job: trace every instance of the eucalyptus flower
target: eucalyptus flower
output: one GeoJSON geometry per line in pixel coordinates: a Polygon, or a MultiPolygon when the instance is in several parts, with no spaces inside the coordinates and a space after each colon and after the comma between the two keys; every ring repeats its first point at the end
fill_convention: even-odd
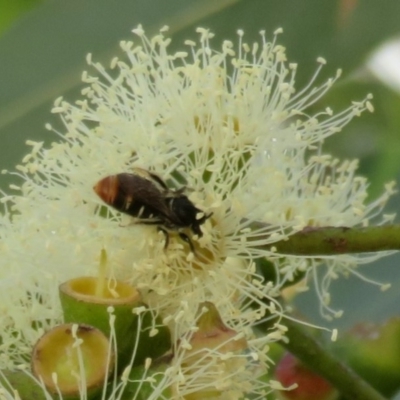
{"type": "MultiPolygon", "coordinates": [[[[105,249],[108,255],[107,276],[127,282],[139,290],[145,303],[171,329],[175,343],[193,327],[199,304],[210,302],[216,306],[229,327],[251,339],[253,325],[271,315],[282,317],[283,313],[275,299],[283,283],[290,281],[296,271],[310,272],[319,267],[321,259],[293,257],[281,264],[282,255],[274,251],[273,244],[307,227],[334,226],[364,226],[378,213],[392,191],[390,185],[376,202],[366,205],[367,182],[355,175],[356,162],[341,162],[323,153],[321,146],[326,138],[338,132],[354,117],[372,108],[369,97],[336,114],[329,108],[309,116],[306,110],[328,91],[341,73],[317,87],[314,83],[325,61],[321,59],[315,75],[307,86],[298,92],[295,88],[296,65],[287,62],[284,48],[276,43],[278,30],[270,43],[262,31],[260,41],[251,45],[245,43],[243,31],[239,31],[237,44],[225,40],[219,50],[211,46],[213,34],[205,29],[198,29],[199,41],[186,41],[184,50],[171,53],[165,27],[154,38],[148,38],[140,26],[133,30],[136,42],[121,42],[124,59],[113,58],[108,68],[86,57],[93,74],[83,72],[83,98],[72,104],[58,98],[52,111],[61,117],[64,128],[60,131],[48,124],[47,128],[59,136],[50,146],[28,140],[31,150],[14,172],[24,180],[14,193],[1,199],[7,211],[0,228],[1,267],[0,318],[2,345],[1,366],[10,367],[26,361],[29,348],[47,327],[60,322],[62,315],[58,300],[58,285],[67,279],[82,275],[96,275],[101,251],[105,249]],[[124,172],[133,174],[137,167],[157,176],[168,186],[171,193],[184,193],[199,212],[201,236],[188,226],[177,230],[162,226],[143,224],[139,214],[136,219],[106,204],[98,197],[93,188],[101,179],[124,172]],[[278,281],[266,282],[255,267],[259,259],[272,260],[278,271],[278,281]]],[[[331,256],[326,258],[339,275],[345,259],[331,256]]],[[[350,264],[355,267],[360,259],[352,256],[350,264]]],[[[275,340],[284,334],[277,328],[275,340]]]]}

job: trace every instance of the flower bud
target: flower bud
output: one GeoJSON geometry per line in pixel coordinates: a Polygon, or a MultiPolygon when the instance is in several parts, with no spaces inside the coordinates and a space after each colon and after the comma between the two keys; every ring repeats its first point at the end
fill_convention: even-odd
{"type": "Polygon", "coordinates": [[[275,377],[286,390],[279,391],[278,396],[283,400],[334,400],[338,398],[338,393],[334,387],[327,381],[304,365],[295,356],[290,353],[286,353],[279,362],[275,371],[275,377]]]}
{"type": "MultiPolygon", "coordinates": [[[[205,302],[200,307],[201,314],[197,321],[197,330],[189,337],[188,342],[182,340],[178,345],[178,354],[180,345],[186,349],[183,353],[181,364],[183,372],[187,380],[192,382],[192,387],[180,386],[179,391],[188,392],[182,397],[186,400],[195,400],[219,398],[222,393],[231,390],[238,390],[244,393],[248,390],[245,383],[240,383],[245,375],[244,381],[249,381],[247,374],[251,373],[248,368],[250,358],[248,354],[248,344],[246,339],[235,331],[224,324],[216,307],[211,302],[205,302]],[[235,389],[235,385],[239,385],[239,389],[235,389]]],[[[176,359],[180,356],[175,354],[176,359]]]]}

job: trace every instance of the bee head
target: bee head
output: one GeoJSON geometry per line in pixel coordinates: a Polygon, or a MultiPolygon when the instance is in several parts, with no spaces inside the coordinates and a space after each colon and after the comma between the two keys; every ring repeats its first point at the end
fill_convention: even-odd
{"type": "Polygon", "coordinates": [[[177,225],[191,227],[192,231],[200,237],[202,236],[202,232],[200,226],[213,214],[205,215],[198,219],[198,215],[203,212],[195,206],[185,195],[181,195],[177,197],[172,199],[170,206],[173,212],[173,216],[177,223],[177,225]]]}

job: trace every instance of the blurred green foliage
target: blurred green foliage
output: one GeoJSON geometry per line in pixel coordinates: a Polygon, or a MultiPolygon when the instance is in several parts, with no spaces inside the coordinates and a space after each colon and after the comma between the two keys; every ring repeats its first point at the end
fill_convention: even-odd
{"type": "Polygon", "coordinates": [[[16,20],[22,16],[26,12],[33,8],[44,0],[0,0],[0,35],[16,20]]]}

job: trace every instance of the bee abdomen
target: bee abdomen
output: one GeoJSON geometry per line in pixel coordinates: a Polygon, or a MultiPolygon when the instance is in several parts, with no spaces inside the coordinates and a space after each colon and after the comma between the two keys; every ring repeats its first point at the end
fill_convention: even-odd
{"type": "Polygon", "coordinates": [[[122,173],[114,175],[108,176],[102,179],[94,186],[94,190],[105,203],[122,212],[140,219],[151,219],[160,214],[160,205],[155,203],[154,207],[149,200],[153,198],[158,199],[159,195],[159,190],[155,187],[149,181],[142,177],[134,174],[122,173]]]}

